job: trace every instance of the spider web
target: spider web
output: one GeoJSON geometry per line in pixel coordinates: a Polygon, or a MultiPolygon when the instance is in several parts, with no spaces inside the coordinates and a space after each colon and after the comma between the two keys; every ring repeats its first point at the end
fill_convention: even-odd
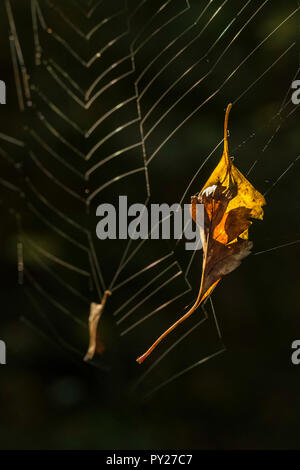
{"type": "MultiPolygon", "coordinates": [[[[13,115],[20,123],[20,134],[12,137],[12,123],[7,123],[7,133],[0,134],[1,147],[3,203],[12,208],[18,223],[18,259],[19,279],[28,300],[25,321],[82,360],[87,344],[89,303],[101,299],[106,288],[112,291],[100,327],[109,352],[91,363],[102,368],[117,362],[126,373],[126,380],[134,381],[138,392],[150,394],[225,351],[220,320],[223,311],[215,306],[216,292],[195,315],[172,333],[142,367],[136,365],[135,358],[192,303],[197,291],[201,269],[201,252],[185,252],[182,241],[176,244],[165,240],[98,241],[95,235],[96,207],[103,202],[116,204],[120,194],[128,195],[128,203],[173,202],[188,203],[191,195],[197,192],[220,157],[223,111],[229,101],[233,102],[231,152],[239,167],[267,198],[266,230],[262,224],[255,228],[254,258],[299,243],[299,226],[293,225],[294,239],[288,238],[286,227],[277,228],[276,209],[278,201],[286,201],[291,220],[298,194],[292,179],[299,160],[296,132],[296,118],[299,108],[290,102],[290,83],[299,77],[299,2],[291,1],[276,7],[269,1],[259,2],[250,0],[242,5],[226,1],[151,0],[129,1],[25,0],[21,2],[6,0],[1,7],[7,18],[10,31],[7,46],[10,50],[19,112],[13,115]],[[283,195],[280,187],[285,181],[290,191],[283,195]]],[[[246,281],[247,260],[237,274],[231,275],[227,285],[234,286],[238,276],[246,281]]]]}

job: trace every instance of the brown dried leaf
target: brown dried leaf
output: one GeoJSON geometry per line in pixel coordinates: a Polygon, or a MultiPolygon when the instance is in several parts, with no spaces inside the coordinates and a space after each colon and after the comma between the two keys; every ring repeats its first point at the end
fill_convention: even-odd
{"type": "Polygon", "coordinates": [[[112,295],[110,291],[105,291],[101,304],[99,304],[92,302],[90,306],[89,325],[89,346],[86,354],[84,358],[84,362],[85,361],[91,360],[94,356],[96,352],[100,354],[104,353],[105,347],[100,337],[98,330],[98,326],[108,295],[112,295]]]}

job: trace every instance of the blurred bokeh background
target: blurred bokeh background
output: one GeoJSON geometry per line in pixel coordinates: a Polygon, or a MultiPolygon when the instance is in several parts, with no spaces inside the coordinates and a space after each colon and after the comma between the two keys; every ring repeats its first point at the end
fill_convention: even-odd
{"type": "MultiPolygon", "coordinates": [[[[0,365],[0,447],[4,449],[198,449],[298,448],[300,368],[291,363],[291,343],[300,337],[299,292],[300,187],[299,182],[299,110],[291,101],[291,82],[299,77],[299,2],[246,2],[163,1],[101,2],[84,0],[48,1],[11,0],[0,3],[0,78],[7,84],[7,104],[0,107],[1,219],[1,295],[0,338],[7,344],[7,365],[0,365]],[[221,341],[211,319],[187,337],[148,375],[143,387],[133,390],[133,385],[142,372],[134,359],[196,296],[201,270],[201,253],[197,253],[188,279],[193,289],[121,338],[112,313],[133,296],[133,306],[153,292],[157,285],[150,285],[139,298],[136,292],[151,279],[152,270],[116,292],[107,306],[101,327],[108,351],[89,365],[81,360],[88,342],[87,329],[73,321],[75,317],[87,325],[89,307],[68,291],[67,284],[91,302],[97,299],[96,275],[82,280],[45,257],[37,265],[35,247],[84,270],[91,269],[81,252],[53,230],[53,226],[84,244],[84,237],[58,221],[41,203],[41,196],[92,232],[96,256],[100,260],[108,286],[126,246],[120,242],[105,245],[94,237],[96,224],[95,209],[100,202],[116,202],[119,194],[127,194],[131,202],[144,202],[148,194],[143,172],[109,186],[91,200],[88,212],[80,199],[90,195],[109,180],[143,165],[143,154],[149,162],[150,202],[179,202],[192,178],[198,173],[183,201],[199,190],[220,158],[223,120],[227,102],[234,102],[230,120],[230,147],[237,166],[251,181],[266,197],[265,219],[250,230],[255,253],[221,283],[212,296],[222,335],[221,341]],[[136,98],[100,124],[88,140],[84,134],[93,123],[137,92],[145,148],[133,146],[141,137],[140,120],[101,144],[88,162],[76,157],[87,154],[112,131],[137,118],[136,98]],[[78,85],[84,90],[116,61],[128,56],[117,73],[113,70],[95,88],[96,93],[119,76],[115,86],[108,87],[89,110],[77,102],[84,99],[78,85]],[[82,174],[108,156],[132,145],[128,155],[96,169],[88,179],[80,179],[49,152],[49,148],[82,174]],[[148,390],[226,345],[226,352],[194,368],[145,399],[148,390]],[[45,168],[80,197],[75,201],[42,172],[45,168]],[[28,272],[21,286],[18,268],[21,247],[28,272]],[[86,60],[101,50],[101,60],[86,68],[73,53],[86,60]],[[59,289],[44,265],[66,282],[59,289]],[[103,22],[88,40],[77,31],[86,32],[103,22]],[[33,207],[46,219],[48,226],[32,212],[33,207]],[[30,98],[21,80],[28,79],[30,98]],[[130,65],[134,57],[134,73],[127,74],[130,65]],[[81,136],[70,122],[85,130],[81,136]],[[120,36],[120,40],[105,48],[112,40],[120,36]],[[57,107],[69,120],[57,114],[57,107]],[[71,96],[61,84],[67,84],[71,96]],[[63,317],[64,309],[72,315],[63,317]]],[[[137,320],[186,289],[186,280],[181,275],[141,305],[131,321],[137,320]]],[[[153,242],[146,244],[119,282],[174,248],[153,242]]],[[[200,319],[197,315],[173,336],[174,342],[200,319]]],[[[187,252],[178,249],[174,255],[183,268],[188,263],[187,252]]],[[[158,280],[162,285],[173,272],[158,280]]],[[[166,350],[166,344],[153,359],[166,350]]]]}

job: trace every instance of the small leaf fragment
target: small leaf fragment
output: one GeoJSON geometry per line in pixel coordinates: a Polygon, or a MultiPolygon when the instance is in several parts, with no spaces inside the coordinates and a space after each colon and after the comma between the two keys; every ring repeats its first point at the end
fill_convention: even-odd
{"type": "Polygon", "coordinates": [[[104,352],[105,348],[103,343],[100,338],[98,331],[98,325],[103,312],[106,301],[108,295],[112,295],[110,291],[105,291],[103,298],[101,303],[99,304],[92,302],[90,306],[89,325],[89,346],[86,354],[84,358],[84,361],[92,360],[96,352],[100,354],[104,352]]]}

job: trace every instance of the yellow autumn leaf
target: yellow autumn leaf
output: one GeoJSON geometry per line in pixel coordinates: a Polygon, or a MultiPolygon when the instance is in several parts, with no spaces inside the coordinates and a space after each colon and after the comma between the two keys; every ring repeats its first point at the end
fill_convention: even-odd
{"type": "Polygon", "coordinates": [[[227,130],[229,113],[233,105],[229,104],[226,110],[224,126],[224,148],[222,156],[219,163],[203,187],[201,192],[202,192],[209,187],[216,185],[219,183],[227,189],[229,189],[232,184],[236,185],[237,189],[237,194],[229,203],[226,212],[228,213],[229,211],[238,207],[244,207],[250,209],[250,218],[262,219],[264,213],[262,208],[266,203],[265,199],[262,194],[257,191],[253,186],[237,168],[233,164],[229,156],[227,130]]]}
{"type": "Polygon", "coordinates": [[[248,239],[248,229],[252,223],[250,219],[263,219],[263,211],[262,206],[266,204],[265,199],[233,164],[229,156],[227,130],[229,113],[232,106],[230,103],[226,110],[224,126],[224,148],[221,160],[203,187],[199,194],[191,198],[191,217],[196,221],[198,203],[204,205],[204,226],[200,227],[200,231],[203,249],[203,257],[201,281],[198,296],[193,306],[161,335],[144,354],[137,359],[137,363],[142,363],[165,337],[192,314],[211,293],[222,278],[238,267],[243,259],[251,253],[252,243],[248,239]]]}

